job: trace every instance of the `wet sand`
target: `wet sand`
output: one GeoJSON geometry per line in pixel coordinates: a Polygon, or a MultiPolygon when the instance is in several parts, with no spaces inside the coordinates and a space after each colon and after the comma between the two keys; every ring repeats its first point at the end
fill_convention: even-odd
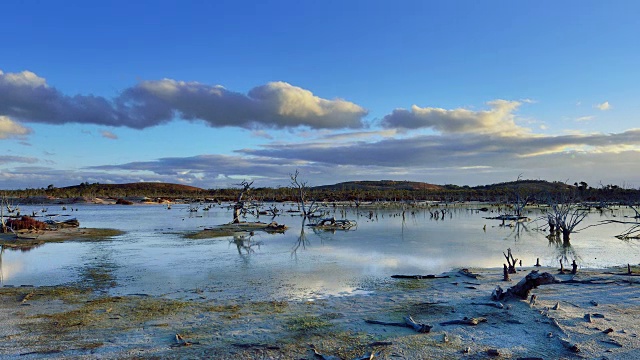
{"type": "Polygon", "coordinates": [[[252,297],[250,284],[232,300],[222,300],[195,288],[179,299],[141,294],[112,297],[88,287],[7,287],[0,289],[0,357],[10,359],[51,358],[166,358],[269,359],[359,358],[374,353],[374,359],[527,358],[559,359],[586,358],[634,359],[640,346],[638,317],[640,313],[640,277],[620,275],[625,269],[579,270],[577,275],[561,274],[554,268],[538,269],[552,274],[564,283],[544,285],[532,291],[536,301],[514,299],[504,302],[501,309],[491,299],[491,292],[498,285],[505,289],[514,285],[534,268],[524,269],[511,276],[512,282],[502,282],[502,269],[469,269],[480,275],[476,280],[453,270],[436,279],[382,279],[363,283],[361,287],[369,294],[325,298],[312,301],[264,300],[252,297]],[[428,334],[418,333],[407,327],[371,324],[364,321],[401,322],[409,314],[417,322],[433,326],[428,334]],[[474,326],[444,323],[467,318],[486,319],[474,326]],[[582,282],[567,283],[571,279],[582,282]]]}

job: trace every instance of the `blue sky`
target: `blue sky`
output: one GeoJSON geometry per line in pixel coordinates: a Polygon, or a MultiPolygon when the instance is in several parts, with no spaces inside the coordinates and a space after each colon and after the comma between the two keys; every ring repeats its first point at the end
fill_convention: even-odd
{"type": "Polygon", "coordinates": [[[208,188],[224,187],[252,178],[257,186],[287,186],[289,174],[297,169],[311,186],[345,181],[388,179],[474,185],[514,180],[520,175],[530,179],[640,186],[639,80],[640,48],[638,42],[640,5],[633,1],[549,1],[523,2],[501,1],[247,1],[61,2],[25,1],[3,3],[0,41],[0,188],[64,186],[85,182],[116,183],[146,181],[181,183],[208,188]]]}

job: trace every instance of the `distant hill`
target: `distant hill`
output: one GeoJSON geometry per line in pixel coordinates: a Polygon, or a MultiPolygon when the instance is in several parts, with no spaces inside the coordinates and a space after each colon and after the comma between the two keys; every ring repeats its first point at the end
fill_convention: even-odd
{"type": "Polygon", "coordinates": [[[532,193],[553,193],[573,189],[573,185],[566,184],[561,182],[551,182],[544,180],[519,180],[517,181],[507,182],[471,187],[471,189],[485,191],[489,190],[498,191],[510,191],[525,190],[532,193]]]}
{"type": "Polygon", "coordinates": [[[197,187],[179,184],[150,182],[135,182],[137,183],[114,184],[101,184],[97,183],[91,184],[88,183],[60,188],[66,190],[76,190],[91,189],[92,191],[103,192],[110,192],[114,190],[121,190],[130,193],[144,193],[152,191],[156,191],[162,193],[182,193],[205,192],[206,190],[197,187]]]}
{"type": "Polygon", "coordinates": [[[437,185],[421,182],[405,181],[383,180],[377,181],[352,181],[339,183],[332,185],[315,186],[314,189],[321,190],[408,190],[412,191],[421,190],[442,190],[444,187],[437,185]]]}

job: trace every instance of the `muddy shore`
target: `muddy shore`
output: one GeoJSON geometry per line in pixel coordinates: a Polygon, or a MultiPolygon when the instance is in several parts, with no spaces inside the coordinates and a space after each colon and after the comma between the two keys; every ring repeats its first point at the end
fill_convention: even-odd
{"type": "Polygon", "coordinates": [[[86,281],[76,286],[56,287],[5,287],[0,290],[0,357],[10,359],[53,358],[181,358],[252,359],[313,359],[317,358],[354,359],[373,354],[378,359],[524,358],[561,359],[583,358],[636,359],[639,342],[640,325],[636,320],[640,314],[639,277],[624,275],[625,269],[582,270],[576,275],[558,273],[558,269],[544,268],[535,270],[552,273],[561,283],[544,285],[532,291],[536,301],[514,299],[501,303],[491,301],[491,293],[497,285],[508,289],[533,269],[523,269],[512,276],[513,282],[503,282],[501,269],[469,269],[479,277],[471,278],[455,271],[442,274],[443,278],[423,279],[386,279],[362,284],[362,289],[368,294],[318,299],[313,301],[263,300],[246,296],[223,301],[194,289],[182,298],[157,297],[141,294],[112,297],[99,289],[105,283],[86,281]],[[411,328],[367,323],[365,320],[393,323],[403,322],[408,314],[417,322],[432,326],[429,333],[418,333],[411,328]],[[474,325],[450,324],[446,322],[464,322],[470,319],[487,319],[474,325]]]}

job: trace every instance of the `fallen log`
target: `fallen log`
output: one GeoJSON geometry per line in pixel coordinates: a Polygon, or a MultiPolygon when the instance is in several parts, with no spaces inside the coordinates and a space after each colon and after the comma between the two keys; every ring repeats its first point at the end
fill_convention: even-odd
{"type": "Polygon", "coordinates": [[[489,303],[484,303],[472,302],[471,305],[480,305],[494,307],[500,309],[504,309],[504,305],[503,304],[499,302],[489,303]]]}
{"type": "Polygon", "coordinates": [[[480,275],[478,274],[473,273],[469,271],[469,269],[464,268],[459,270],[459,273],[465,276],[470,277],[476,279],[480,278],[480,275]]]}
{"type": "Polygon", "coordinates": [[[409,314],[408,316],[404,317],[405,322],[387,322],[379,321],[375,320],[365,319],[365,322],[371,324],[404,327],[408,327],[413,329],[417,332],[422,333],[429,333],[432,327],[427,324],[420,324],[415,321],[409,314]]]}
{"type": "Polygon", "coordinates": [[[487,322],[487,319],[483,317],[477,318],[468,318],[466,317],[461,320],[455,320],[443,322],[440,323],[441,326],[452,325],[466,325],[475,326],[483,322],[487,322]]]}
{"type": "Polygon", "coordinates": [[[505,291],[498,285],[492,292],[492,299],[495,301],[499,301],[509,297],[517,297],[521,299],[527,299],[531,290],[541,285],[557,283],[561,281],[556,280],[554,276],[548,273],[540,273],[536,270],[532,270],[530,274],[529,274],[514,286],[505,291]]]}

